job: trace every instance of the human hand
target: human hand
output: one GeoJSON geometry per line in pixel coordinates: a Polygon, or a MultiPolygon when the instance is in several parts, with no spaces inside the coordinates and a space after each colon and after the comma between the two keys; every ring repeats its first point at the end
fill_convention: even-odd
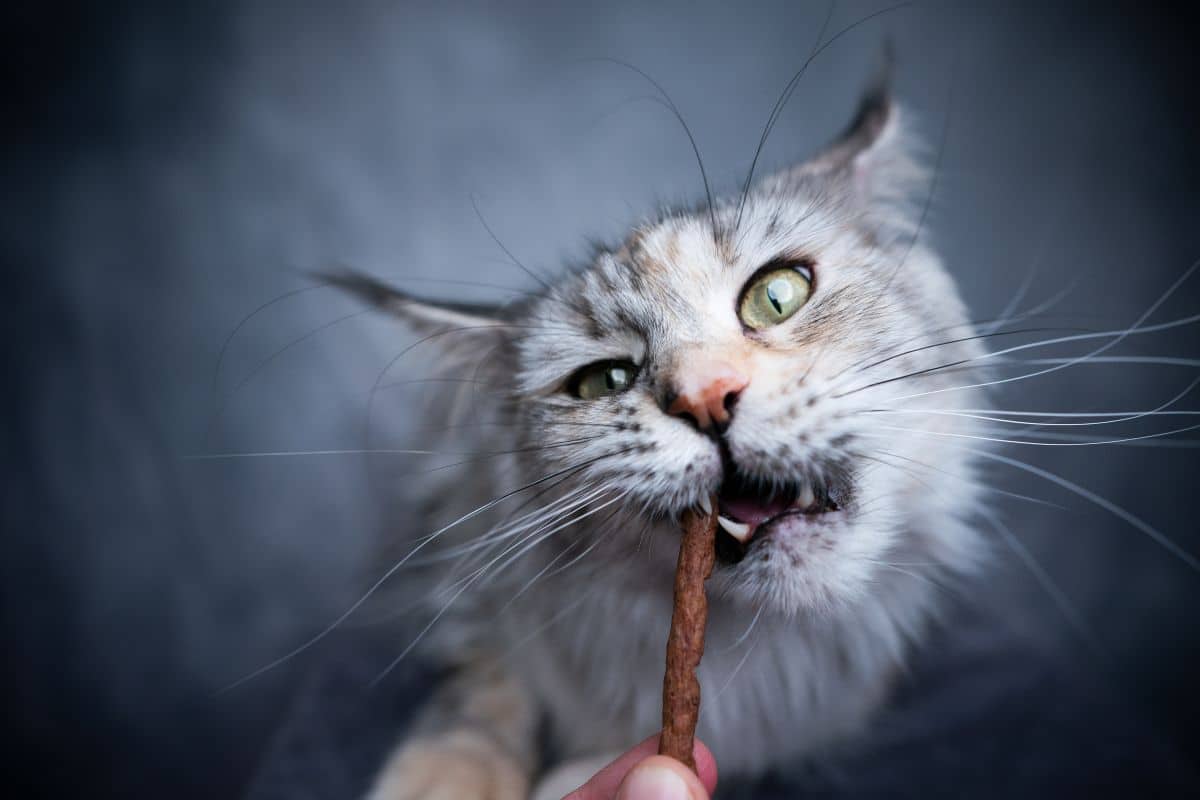
{"type": "Polygon", "coordinates": [[[580,788],[567,795],[563,800],[708,800],[717,783],[717,767],[711,752],[699,740],[695,741],[693,756],[697,766],[698,776],[680,762],[669,757],[657,755],[659,736],[655,735],[631,749],[603,768],[580,788]]]}

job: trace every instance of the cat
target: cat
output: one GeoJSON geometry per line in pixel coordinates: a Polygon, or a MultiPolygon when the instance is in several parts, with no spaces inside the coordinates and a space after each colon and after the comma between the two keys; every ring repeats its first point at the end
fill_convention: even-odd
{"type": "MultiPolygon", "coordinates": [[[[698,735],[717,755],[723,772],[752,773],[854,737],[884,704],[897,675],[936,619],[939,601],[933,577],[977,575],[987,549],[972,516],[980,505],[975,453],[954,437],[971,435],[978,422],[944,411],[985,406],[977,366],[985,351],[954,283],[923,235],[929,177],[910,118],[882,81],[869,88],[846,131],[816,157],[751,184],[744,193],[661,215],[636,227],[617,248],[599,248],[589,264],[502,308],[418,300],[371,278],[346,272],[330,279],[404,322],[443,369],[466,377],[477,458],[411,486],[404,527],[423,535],[395,565],[412,571],[394,579],[434,620],[416,641],[422,655],[453,668],[375,777],[369,799],[558,797],[611,755],[656,732],[680,513],[716,494],[720,513],[716,567],[710,582],[709,647],[698,673],[704,695],[698,735]],[[543,769],[542,741],[551,743],[553,763],[543,769]]],[[[461,385],[449,380],[429,422],[464,429],[451,400],[461,385]]]]}

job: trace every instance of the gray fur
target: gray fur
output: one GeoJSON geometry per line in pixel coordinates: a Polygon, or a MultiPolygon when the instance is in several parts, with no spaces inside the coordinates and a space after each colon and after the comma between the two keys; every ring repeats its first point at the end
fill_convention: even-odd
{"type": "MultiPolygon", "coordinates": [[[[500,654],[548,716],[560,755],[573,757],[623,748],[656,730],[679,513],[720,486],[722,466],[714,441],[662,411],[662,397],[691,354],[722,347],[754,361],[757,374],[740,399],[725,441],[738,465],[767,482],[819,476],[841,487],[841,510],[795,532],[758,541],[740,564],[719,566],[711,583],[709,649],[699,673],[704,695],[700,735],[720,757],[723,771],[753,771],[832,745],[862,729],[887,696],[891,680],[937,614],[935,582],[975,569],[984,548],[969,519],[976,502],[971,459],[944,438],[895,432],[896,425],[946,433],[970,433],[972,421],[947,415],[884,416],[867,412],[894,397],[964,383],[962,373],[934,370],[909,380],[876,382],[982,355],[978,341],[958,341],[973,334],[954,283],[919,234],[927,175],[919,169],[905,115],[883,95],[873,93],[847,136],[808,163],[765,179],[752,189],[736,228],[738,197],[717,202],[714,232],[707,209],[665,214],[638,227],[621,247],[598,253],[591,264],[485,324],[455,327],[462,310],[439,311],[367,292],[442,346],[446,372],[487,381],[491,388],[471,403],[470,422],[481,422],[478,451],[513,452],[435,475],[412,489],[413,504],[438,511],[408,523],[421,532],[445,530],[413,556],[430,564],[401,582],[438,617],[419,647],[446,659],[481,650],[500,654]],[[756,269],[781,256],[811,259],[815,275],[813,299],[777,328],[747,334],[736,319],[737,294],[756,269]],[[626,394],[588,402],[569,396],[562,387],[579,366],[607,358],[629,359],[640,367],[636,385],[626,394]],[[491,499],[533,484],[493,507],[491,499]]],[[[906,401],[913,408],[979,408],[983,402],[974,390],[906,401]]]]}

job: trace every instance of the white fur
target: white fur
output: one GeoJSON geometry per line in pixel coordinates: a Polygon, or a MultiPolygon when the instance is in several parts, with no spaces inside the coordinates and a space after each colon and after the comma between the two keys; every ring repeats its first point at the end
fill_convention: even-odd
{"type": "MultiPolygon", "coordinates": [[[[971,569],[982,547],[967,518],[976,504],[972,467],[963,451],[931,436],[897,434],[895,416],[868,413],[913,389],[968,383],[961,373],[937,373],[863,389],[874,381],[981,355],[976,341],[899,353],[972,334],[954,284],[932,252],[915,239],[922,208],[904,205],[913,164],[894,115],[872,147],[846,163],[813,165],[765,180],[751,195],[736,233],[737,198],[714,210],[724,241],[715,243],[707,212],[671,215],[642,227],[627,246],[608,253],[516,312],[517,327],[488,331],[501,355],[480,354],[471,367],[504,389],[499,402],[472,405],[472,422],[495,422],[479,440],[479,450],[519,450],[436,476],[413,490],[433,510],[424,529],[434,530],[505,492],[547,475],[559,475],[463,523],[429,545],[474,548],[435,569],[432,584],[409,582],[438,611],[454,600],[423,645],[444,655],[479,646],[501,651],[550,715],[556,744],[570,758],[621,749],[657,730],[679,512],[721,484],[721,459],[712,440],[660,409],[661,391],[687,369],[689,353],[722,354],[750,377],[725,438],[737,464],[769,481],[846,470],[853,489],[840,512],[791,522],[752,546],[742,563],[719,567],[711,582],[709,647],[699,672],[704,694],[700,733],[726,771],[754,771],[855,735],[884,700],[894,676],[936,612],[934,579],[971,569]],[[811,259],[815,275],[813,297],[795,316],[775,328],[748,335],[736,318],[738,295],[755,270],[783,255],[811,259]],[[585,402],[562,391],[570,374],[585,364],[608,358],[631,359],[641,370],[631,391],[585,402]],[[550,490],[518,515],[572,495],[582,511],[621,496],[613,506],[573,523],[569,515],[505,525],[505,514],[540,489],[550,490]]],[[[971,419],[925,414],[900,418],[927,431],[970,432],[971,419]]],[[[952,391],[904,407],[981,407],[975,391],[952,391]]]]}

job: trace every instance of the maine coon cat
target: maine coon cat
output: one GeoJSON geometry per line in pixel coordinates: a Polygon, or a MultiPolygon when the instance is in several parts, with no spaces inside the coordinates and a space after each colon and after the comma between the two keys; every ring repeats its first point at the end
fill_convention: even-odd
{"type": "Polygon", "coordinates": [[[722,515],[717,567],[710,583],[709,648],[699,673],[704,692],[699,735],[718,756],[723,772],[751,772],[854,736],[886,699],[895,674],[935,617],[938,597],[932,576],[973,571],[986,548],[971,522],[979,503],[971,453],[954,436],[974,431],[972,418],[920,410],[980,409],[983,347],[953,281],[923,238],[926,179],[906,114],[879,88],[868,92],[847,132],[817,156],[733,195],[689,210],[670,210],[636,227],[624,241],[521,301],[499,308],[419,301],[365,277],[344,275],[334,279],[404,321],[450,376],[431,422],[472,432],[479,457],[406,488],[411,500],[397,535],[409,535],[396,580],[433,618],[416,646],[454,669],[378,774],[370,798],[524,798],[559,764],[582,764],[565,781],[580,780],[602,758],[656,732],[679,514],[715,492],[722,515]],[[555,763],[540,764],[539,730],[551,744],[555,763]]]}

